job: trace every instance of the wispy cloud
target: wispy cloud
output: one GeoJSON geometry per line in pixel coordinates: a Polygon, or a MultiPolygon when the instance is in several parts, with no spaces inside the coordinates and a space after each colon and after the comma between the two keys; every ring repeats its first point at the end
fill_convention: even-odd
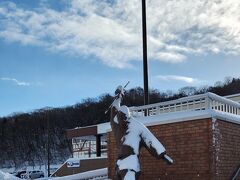
{"type": "Polygon", "coordinates": [[[173,75],[160,75],[156,76],[158,79],[166,81],[180,81],[190,84],[192,84],[201,82],[200,80],[195,78],[183,76],[173,75]]]}
{"type": "Polygon", "coordinates": [[[14,83],[19,86],[30,86],[30,83],[29,82],[21,81],[18,80],[14,78],[2,77],[0,77],[0,80],[5,81],[9,81],[14,83]]]}
{"type": "MultiPolygon", "coordinates": [[[[0,38],[13,42],[19,42],[25,45],[35,45],[42,46],[49,50],[56,52],[62,52],[79,56],[94,56],[100,60],[106,65],[119,68],[130,66],[132,61],[141,60],[142,56],[141,49],[141,1],[135,0],[117,0],[113,1],[101,0],[72,0],[70,1],[65,1],[65,6],[61,11],[53,9],[45,3],[40,4],[38,9],[27,9],[11,2],[0,3],[0,38]]],[[[204,54],[240,54],[240,0],[234,0],[223,1],[215,0],[207,0],[197,1],[187,0],[183,1],[175,0],[168,1],[158,0],[147,0],[147,9],[148,41],[149,59],[173,63],[180,63],[187,60],[189,55],[195,54],[199,55],[204,54]]]]}

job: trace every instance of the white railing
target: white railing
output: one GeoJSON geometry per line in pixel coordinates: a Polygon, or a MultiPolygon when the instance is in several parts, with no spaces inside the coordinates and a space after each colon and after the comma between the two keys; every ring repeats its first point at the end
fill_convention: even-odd
{"type": "Polygon", "coordinates": [[[130,111],[133,116],[144,116],[145,113],[149,116],[158,115],[166,113],[185,111],[195,111],[211,109],[237,115],[240,115],[240,104],[231,100],[225,98],[212,93],[206,93],[204,94],[191,96],[182,98],[175,100],[164,102],[153,104],[143,106],[133,107],[130,108],[130,111]]]}

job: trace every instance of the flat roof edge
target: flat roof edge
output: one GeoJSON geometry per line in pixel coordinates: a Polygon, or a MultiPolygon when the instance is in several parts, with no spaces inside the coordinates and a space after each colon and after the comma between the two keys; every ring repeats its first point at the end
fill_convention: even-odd
{"type": "Polygon", "coordinates": [[[202,119],[213,118],[225,121],[231,122],[236,124],[240,124],[240,115],[236,115],[219,111],[213,110],[204,110],[200,111],[196,111],[182,112],[177,112],[159,115],[157,116],[151,116],[138,118],[140,122],[141,122],[147,126],[152,126],[157,125],[174,123],[187,121],[198,120],[202,119]]]}
{"type": "Polygon", "coordinates": [[[240,124],[240,115],[236,115],[227,113],[224,113],[220,111],[213,111],[212,113],[212,117],[218,120],[221,120],[229,122],[236,124],[240,124]]]}
{"type": "Polygon", "coordinates": [[[204,110],[200,111],[195,111],[177,112],[169,113],[155,116],[151,116],[138,118],[137,119],[141,122],[147,126],[152,126],[157,125],[174,123],[187,121],[203,119],[212,118],[212,116],[209,110],[204,110]]]}
{"type": "MultiPolygon", "coordinates": [[[[221,120],[237,124],[240,124],[240,115],[236,115],[215,110],[211,110],[207,109],[209,110],[189,111],[185,111],[175,112],[158,115],[151,116],[133,117],[142,123],[147,126],[151,126],[158,125],[174,123],[198,120],[210,118],[214,118],[218,120],[221,120]]],[[[82,129],[83,130],[90,129],[95,129],[95,131],[91,133],[91,135],[102,134],[104,134],[112,131],[110,124],[110,122],[106,122],[108,123],[103,123],[95,125],[91,127],[83,128],[82,129]]],[[[83,135],[84,133],[78,133],[78,135],[83,135]]],[[[89,130],[88,133],[84,132],[89,135],[89,130]]],[[[80,129],[75,129],[79,131],[80,129]]]]}

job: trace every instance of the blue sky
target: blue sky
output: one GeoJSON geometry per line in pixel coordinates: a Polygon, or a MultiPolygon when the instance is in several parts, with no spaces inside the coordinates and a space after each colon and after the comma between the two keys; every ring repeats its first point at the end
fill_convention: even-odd
{"type": "MultiPolygon", "coordinates": [[[[16,112],[26,112],[47,106],[57,107],[75,104],[88,97],[97,97],[102,94],[113,92],[116,86],[131,81],[129,88],[143,86],[142,73],[141,16],[141,5],[139,0],[111,0],[41,0],[37,1],[27,0],[20,1],[16,0],[9,1],[1,0],[0,5],[0,117],[16,112]]],[[[240,2],[236,0],[223,1],[209,0],[194,2],[187,0],[182,1],[174,0],[163,3],[163,0],[147,0],[148,32],[149,82],[150,88],[156,88],[162,91],[169,90],[176,91],[183,86],[195,86],[212,85],[217,81],[222,81],[226,76],[240,77],[240,20],[240,2]]]]}

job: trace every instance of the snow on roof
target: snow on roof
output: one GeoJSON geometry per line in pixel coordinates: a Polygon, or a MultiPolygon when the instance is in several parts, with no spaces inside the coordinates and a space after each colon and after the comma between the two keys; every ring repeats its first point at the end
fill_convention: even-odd
{"type": "Polygon", "coordinates": [[[73,129],[68,129],[67,132],[67,136],[72,139],[73,138],[81,137],[81,139],[86,139],[90,140],[98,134],[105,134],[110,131],[111,131],[111,128],[109,123],[100,123],[102,124],[97,124],[89,126],[75,128],[73,129]],[[91,136],[93,137],[90,137],[91,136]]]}
{"type": "Polygon", "coordinates": [[[103,134],[108,132],[111,131],[111,127],[109,122],[105,123],[102,123],[97,125],[97,133],[99,134],[103,134]]]}
{"type": "Polygon", "coordinates": [[[211,113],[212,117],[213,118],[218,119],[230,122],[237,124],[240,124],[240,115],[237,115],[223,112],[214,110],[213,109],[211,113]]]}
{"type": "Polygon", "coordinates": [[[240,124],[240,116],[215,110],[201,110],[203,111],[198,111],[180,112],[176,112],[165,114],[160,115],[156,116],[152,116],[142,117],[138,118],[138,120],[148,126],[156,125],[161,124],[165,124],[179,122],[191,120],[195,120],[209,118],[215,118],[221,120],[223,120],[235,123],[240,124]]]}
{"type": "MultiPolygon", "coordinates": [[[[139,116],[134,118],[147,126],[149,126],[161,124],[165,124],[184,121],[201,119],[210,118],[214,118],[240,124],[240,114],[239,116],[240,108],[240,104],[224,97],[222,97],[212,93],[207,93],[203,94],[197,95],[182,98],[172,101],[159,103],[136,107],[130,107],[131,114],[139,116]],[[155,110],[156,112],[154,115],[144,116],[144,110],[155,110]],[[162,109],[161,108],[166,110],[159,114],[157,114],[157,111],[162,109]],[[174,109],[175,107],[175,111],[169,112],[170,110],[174,109]],[[135,111],[137,113],[132,113],[135,111]],[[238,115],[234,114],[238,113],[238,115]]],[[[97,126],[97,134],[103,134],[111,131],[110,123],[101,123],[103,124],[94,125],[92,126],[97,126]]],[[[119,102],[115,101],[116,105],[120,110],[126,114],[128,114],[128,107],[124,106],[119,107],[119,102]]],[[[230,95],[235,96],[240,95],[240,94],[230,95]]]]}
{"type": "Polygon", "coordinates": [[[236,97],[240,96],[240,93],[236,93],[238,94],[233,94],[225,96],[223,97],[227,98],[236,97]]]}
{"type": "Polygon", "coordinates": [[[100,177],[107,176],[108,172],[108,169],[106,168],[101,168],[103,169],[99,169],[85,172],[72,175],[60,177],[52,178],[50,179],[54,180],[81,180],[100,177]]]}
{"type": "Polygon", "coordinates": [[[172,123],[185,121],[192,120],[202,119],[207,118],[211,118],[211,114],[209,110],[203,110],[201,111],[192,111],[186,112],[184,111],[167,113],[159,115],[153,116],[144,116],[136,118],[137,120],[141,122],[147,126],[151,126],[161,124],[167,124],[172,123]]]}
{"type": "MultiPolygon", "coordinates": [[[[93,157],[81,158],[77,158],[73,157],[75,158],[70,158],[65,161],[57,170],[56,168],[56,171],[51,174],[54,175],[55,173],[56,172],[63,166],[68,162],[74,162],[79,161],[80,164],[81,162],[81,160],[97,159],[106,159],[106,157],[93,157]]],[[[95,171],[93,172],[89,171],[85,172],[88,174],[94,174],[94,172],[97,174],[99,173],[103,173],[108,170],[106,169],[108,168],[103,168],[105,169],[99,169],[95,171]]],[[[73,177],[73,179],[77,179],[80,177],[83,177],[79,175],[82,174],[80,175],[84,175],[84,172],[83,174],[81,173],[76,176],[79,177],[77,178],[73,177]]],[[[64,178],[68,179],[72,176],[66,176],[64,178]]],[[[59,178],[52,177],[52,175],[50,179],[57,179],[59,178]]],[[[1,177],[0,179],[1,180],[1,177]]]]}
{"type": "MultiPolygon", "coordinates": [[[[150,126],[162,124],[166,124],[180,122],[192,120],[196,120],[210,118],[214,118],[238,124],[240,124],[240,116],[228,113],[215,110],[207,109],[206,110],[192,111],[184,111],[167,113],[153,116],[145,116],[134,118],[138,121],[139,121],[147,126],[150,126]]],[[[106,133],[111,131],[110,123],[104,123],[104,128],[101,129],[101,133],[106,133]]],[[[101,124],[98,125],[102,126],[101,124]]]]}
{"type": "Polygon", "coordinates": [[[213,93],[207,93],[188,97],[181,98],[177,100],[147,105],[148,106],[143,106],[130,108],[133,115],[136,116],[138,120],[148,126],[159,124],[163,124],[183,121],[199,119],[210,118],[215,118],[240,124],[240,104],[231,100],[217,95],[213,93]],[[144,117],[144,111],[148,111],[149,115],[144,117]]]}

